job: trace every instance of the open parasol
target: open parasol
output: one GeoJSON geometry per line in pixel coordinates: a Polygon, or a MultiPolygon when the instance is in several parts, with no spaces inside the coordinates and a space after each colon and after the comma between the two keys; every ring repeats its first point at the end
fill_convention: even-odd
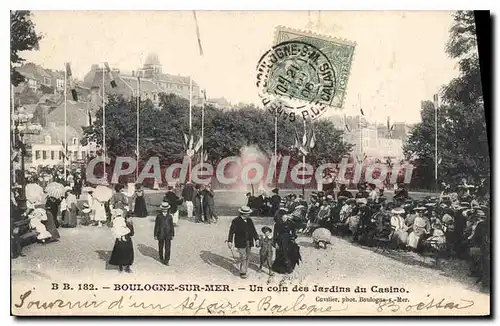
{"type": "Polygon", "coordinates": [[[107,187],[100,185],[95,188],[93,195],[94,198],[102,202],[108,201],[112,196],[113,193],[111,189],[107,187]]]}
{"type": "Polygon", "coordinates": [[[26,185],[26,199],[31,202],[34,203],[41,203],[43,200],[45,196],[43,188],[39,185],[34,183],[31,183],[26,185]]]}
{"type": "Polygon", "coordinates": [[[60,183],[56,182],[51,182],[53,183],[50,183],[46,186],[45,191],[47,195],[48,196],[56,198],[60,198],[64,196],[66,191],[64,186],[60,183]]]}

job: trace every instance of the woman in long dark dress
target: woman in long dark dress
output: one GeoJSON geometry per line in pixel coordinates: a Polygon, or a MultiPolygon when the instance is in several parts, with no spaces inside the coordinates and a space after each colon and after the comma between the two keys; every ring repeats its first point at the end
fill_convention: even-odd
{"type": "Polygon", "coordinates": [[[139,217],[147,217],[148,215],[147,207],[144,195],[144,191],[142,189],[140,184],[136,184],[135,187],[135,192],[133,197],[134,209],[134,216],[139,217]]]}
{"type": "Polygon", "coordinates": [[[278,219],[274,227],[274,240],[276,247],[276,258],[271,269],[274,271],[281,274],[288,274],[292,273],[295,267],[301,261],[300,250],[299,246],[295,243],[296,235],[294,224],[289,218],[286,214],[281,217],[281,220],[278,219]]]}
{"type": "Polygon", "coordinates": [[[134,255],[132,239],[131,237],[134,235],[134,228],[130,217],[124,218],[124,212],[120,209],[112,209],[113,225],[112,231],[115,238],[115,242],[109,263],[111,265],[118,266],[121,273],[124,269],[128,273],[132,272],[130,268],[134,261],[134,255]]]}
{"type": "Polygon", "coordinates": [[[59,212],[59,206],[61,202],[61,200],[51,196],[49,196],[46,201],[46,207],[48,211],[50,211],[53,217],[56,227],[57,229],[59,226],[58,214],[59,212]]]}

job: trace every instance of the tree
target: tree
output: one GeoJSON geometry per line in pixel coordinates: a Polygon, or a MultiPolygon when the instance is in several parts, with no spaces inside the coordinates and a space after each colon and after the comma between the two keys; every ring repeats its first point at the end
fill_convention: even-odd
{"type": "Polygon", "coordinates": [[[31,21],[31,15],[30,11],[11,11],[10,14],[11,32],[10,41],[11,83],[15,86],[24,81],[24,77],[15,70],[15,67],[26,60],[19,56],[19,52],[26,51],[38,50],[39,42],[42,38],[42,36],[35,33],[35,24],[31,21]]]}
{"type": "MultiPolygon", "coordinates": [[[[239,155],[244,146],[258,146],[265,155],[271,156],[274,152],[274,117],[264,110],[249,106],[238,109],[217,109],[212,106],[206,106],[205,111],[204,138],[204,149],[208,154],[208,162],[215,163],[226,157],[239,155]]],[[[163,163],[181,162],[185,152],[183,134],[189,134],[189,101],[172,94],[160,94],[160,108],[154,108],[150,101],[141,101],[140,118],[140,151],[143,162],[155,155],[163,163]]],[[[112,158],[119,156],[135,156],[136,144],[136,112],[135,99],[128,100],[118,96],[110,96],[106,105],[106,139],[107,155],[112,158]]],[[[342,132],[335,130],[333,123],[327,121],[315,122],[316,146],[312,149],[308,158],[308,163],[315,165],[325,162],[336,162],[351,149],[342,140],[342,132]]],[[[295,139],[295,128],[302,128],[300,121],[295,125],[279,119],[278,124],[278,152],[284,155],[291,155],[293,160],[299,161],[299,154],[291,149],[295,139]]],[[[102,110],[98,110],[97,117],[92,126],[85,129],[85,142],[92,141],[102,144],[102,110]]],[[[195,141],[201,136],[201,108],[193,107],[192,127],[195,141]]]]}
{"type": "MultiPolygon", "coordinates": [[[[445,50],[451,57],[459,60],[460,75],[442,88],[442,96],[443,103],[438,109],[438,175],[439,181],[458,183],[463,177],[475,182],[483,178],[490,179],[490,163],[482,91],[473,12],[465,11],[458,11],[454,16],[454,23],[450,30],[450,39],[445,50]]],[[[404,151],[408,157],[414,157],[418,175],[413,184],[419,187],[431,188],[434,183],[434,173],[435,109],[432,102],[424,102],[422,106],[422,120],[413,130],[404,151]]]]}

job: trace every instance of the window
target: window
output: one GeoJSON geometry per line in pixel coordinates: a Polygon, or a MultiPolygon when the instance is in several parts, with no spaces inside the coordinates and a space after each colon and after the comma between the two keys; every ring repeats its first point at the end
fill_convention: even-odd
{"type": "Polygon", "coordinates": [[[60,79],[58,79],[56,80],[57,88],[58,89],[64,89],[64,80],[60,79]]]}
{"type": "Polygon", "coordinates": [[[51,79],[47,77],[44,77],[44,84],[47,85],[51,85],[51,79]]]}
{"type": "Polygon", "coordinates": [[[55,158],[55,151],[51,151],[51,160],[54,160],[55,158]]]}
{"type": "Polygon", "coordinates": [[[30,79],[28,81],[28,87],[35,90],[37,89],[37,84],[36,80],[30,79]]]}
{"type": "Polygon", "coordinates": [[[73,145],[77,145],[78,139],[76,138],[72,138],[72,143],[73,145]]]}
{"type": "Polygon", "coordinates": [[[45,144],[50,145],[51,143],[51,137],[52,136],[48,135],[46,136],[45,137],[45,144]]]}
{"type": "Polygon", "coordinates": [[[63,152],[61,151],[59,151],[59,160],[62,160],[63,156],[63,152]]]}
{"type": "Polygon", "coordinates": [[[75,151],[73,153],[74,160],[77,160],[78,158],[78,153],[79,152],[75,151]]]}
{"type": "Polygon", "coordinates": [[[40,150],[36,150],[35,152],[35,156],[36,160],[39,160],[41,155],[40,154],[40,150]]]}
{"type": "Polygon", "coordinates": [[[47,158],[47,152],[49,151],[42,151],[42,156],[43,160],[46,160],[47,158]]]}

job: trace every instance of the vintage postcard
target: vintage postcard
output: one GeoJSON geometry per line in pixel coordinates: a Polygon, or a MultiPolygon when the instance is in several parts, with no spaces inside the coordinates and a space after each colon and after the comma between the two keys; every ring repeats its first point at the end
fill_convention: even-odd
{"type": "Polygon", "coordinates": [[[478,12],[462,11],[11,11],[11,314],[17,316],[65,315],[149,316],[490,316],[490,164],[478,45],[478,12]]]}

